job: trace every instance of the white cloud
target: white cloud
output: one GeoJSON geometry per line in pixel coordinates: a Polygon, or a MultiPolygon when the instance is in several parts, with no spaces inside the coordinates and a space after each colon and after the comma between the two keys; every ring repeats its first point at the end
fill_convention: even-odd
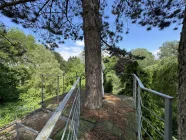
{"type": "Polygon", "coordinates": [[[158,53],[161,51],[159,49],[152,52],[152,53],[155,57],[155,59],[159,59],[158,53]]]}
{"type": "Polygon", "coordinates": [[[107,50],[103,50],[105,51],[102,51],[102,55],[105,56],[103,57],[110,56],[109,52],[107,50]]]}
{"type": "Polygon", "coordinates": [[[58,51],[62,57],[66,60],[69,60],[67,59],[73,56],[77,56],[83,51],[83,47],[75,46],[69,46],[63,45],[61,46],[60,47],[60,51],[58,51]]]}
{"type": "Polygon", "coordinates": [[[81,46],[84,46],[84,40],[80,41],[82,40],[77,40],[75,43],[75,45],[83,47],[81,46]]]}
{"type": "Polygon", "coordinates": [[[62,57],[66,60],[69,60],[67,59],[73,56],[76,56],[81,55],[79,54],[83,51],[84,45],[84,39],[83,41],[79,40],[76,41],[76,42],[71,45],[65,45],[67,44],[63,45],[59,45],[59,48],[57,52],[59,52],[62,57]]]}

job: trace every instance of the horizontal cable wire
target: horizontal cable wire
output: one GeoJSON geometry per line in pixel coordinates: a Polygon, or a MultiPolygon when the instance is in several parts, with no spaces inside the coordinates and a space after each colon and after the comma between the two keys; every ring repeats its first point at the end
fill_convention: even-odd
{"type": "Polygon", "coordinates": [[[36,139],[37,140],[47,140],[52,132],[56,124],[60,117],[62,112],[63,112],[65,107],[67,103],[71,97],[71,96],[74,92],[76,88],[77,90],[77,85],[78,87],[81,79],[79,76],[69,91],[65,96],[63,100],[59,103],[59,105],[56,110],[55,110],[53,114],[49,119],[47,123],[45,125],[41,131],[38,135],[36,139]]]}
{"type": "Polygon", "coordinates": [[[142,104],[143,109],[144,108],[154,115],[159,119],[163,121],[164,123],[165,120],[159,116],[153,111],[151,111],[151,110],[147,108],[142,104]]]}
{"type": "Polygon", "coordinates": [[[171,138],[168,137],[173,135],[171,133],[172,129],[171,125],[169,125],[172,118],[172,114],[170,109],[172,109],[171,106],[171,102],[173,98],[173,97],[170,96],[162,93],[145,87],[139,78],[134,74],[133,75],[133,97],[135,101],[135,107],[137,114],[137,130],[138,134],[137,138],[138,140],[142,140],[143,133],[141,132],[143,131],[153,140],[152,136],[146,131],[145,130],[143,126],[143,123],[145,123],[155,130],[155,132],[163,138],[167,140],[171,138]],[[164,115],[164,118],[160,115],[156,113],[155,112],[155,111],[145,106],[144,105],[142,101],[143,91],[148,92],[150,96],[151,95],[156,95],[162,98],[160,99],[162,100],[158,100],[158,103],[155,99],[154,101],[155,101],[154,105],[159,106],[164,115]],[[155,118],[158,118],[161,122],[159,123],[164,123],[164,130],[157,128],[153,125],[151,121],[143,116],[144,112],[142,111],[147,110],[147,114],[148,113],[152,114],[155,118]],[[167,101],[167,104],[165,104],[165,101],[167,101]],[[169,113],[170,115],[167,114],[169,113]]]}
{"type": "Polygon", "coordinates": [[[164,134],[158,130],[156,130],[158,129],[154,127],[150,122],[151,121],[149,121],[144,117],[142,115],[142,119],[145,121],[155,130],[163,137],[164,137],[164,134]]]}
{"type": "Polygon", "coordinates": [[[151,140],[154,140],[148,132],[142,127],[141,127],[144,132],[149,136],[151,140]]]}
{"type": "MultiPolygon", "coordinates": [[[[79,99],[79,89],[78,89],[75,96],[72,106],[72,107],[69,114],[68,120],[66,124],[65,128],[63,132],[63,136],[62,134],[61,140],[63,140],[68,126],[69,130],[68,134],[67,139],[69,139],[71,131],[71,130],[72,124],[74,128],[74,124],[76,123],[74,117],[76,112],[77,104],[77,103],[79,99]],[[69,122],[69,121],[71,117],[71,122],[69,122]]],[[[74,129],[72,130],[75,134],[74,130],[76,129],[74,129]]]]}
{"type": "MultiPolygon", "coordinates": [[[[72,120],[69,126],[70,127],[72,128],[72,134],[71,137],[75,138],[76,139],[78,138],[76,137],[77,135],[76,136],[75,127],[74,126],[76,124],[76,122],[74,118],[75,118],[76,115],[76,111],[77,111],[77,105],[74,106],[74,109],[73,112],[75,113],[73,115],[71,120],[72,120]],[[73,134],[75,134],[73,135],[73,134]],[[74,137],[73,136],[74,136],[74,137]]],[[[79,94],[77,93],[78,94],[77,97],[76,101],[75,102],[77,102],[78,101],[78,96],[79,94]]],[[[75,103],[76,104],[76,103],[75,103]]]]}

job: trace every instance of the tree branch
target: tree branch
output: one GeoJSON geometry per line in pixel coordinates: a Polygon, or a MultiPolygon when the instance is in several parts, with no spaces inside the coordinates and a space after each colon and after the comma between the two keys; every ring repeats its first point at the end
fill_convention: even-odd
{"type": "Polygon", "coordinates": [[[66,13],[65,14],[68,21],[68,4],[69,0],[66,0],[66,13]]]}
{"type": "Polygon", "coordinates": [[[43,6],[41,7],[37,13],[37,15],[34,20],[38,20],[37,19],[39,16],[39,14],[48,3],[50,0],[47,0],[43,6]]]}
{"type": "Polygon", "coordinates": [[[104,41],[102,37],[101,36],[101,40],[107,47],[106,46],[103,50],[106,50],[107,48],[108,47],[111,48],[112,46],[108,44],[105,40],[104,41]]]}
{"type": "Polygon", "coordinates": [[[69,19],[68,18],[68,8],[69,0],[66,0],[66,13],[65,13],[67,21],[68,21],[71,27],[72,27],[72,25],[69,19]]]}
{"type": "Polygon", "coordinates": [[[0,10],[2,10],[7,7],[12,6],[19,4],[30,2],[33,2],[37,0],[20,0],[18,1],[6,2],[0,5],[0,10]]]}

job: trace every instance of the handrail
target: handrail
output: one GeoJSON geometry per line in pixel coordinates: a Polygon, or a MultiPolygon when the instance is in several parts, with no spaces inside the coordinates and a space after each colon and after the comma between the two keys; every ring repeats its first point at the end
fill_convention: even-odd
{"type": "Polygon", "coordinates": [[[52,132],[54,128],[55,125],[60,117],[62,112],[64,109],[64,108],[72,94],[74,90],[78,84],[80,80],[80,77],[78,77],[78,78],[75,83],[74,83],[72,87],[63,100],[59,105],[53,114],[43,128],[39,134],[36,138],[35,140],[47,140],[52,132]]]}
{"type": "Polygon", "coordinates": [[[154,91],[156,90],[149,89],[145,87],[144,86],[140,79],[134,74],[133,74],[136,79],[137,80],[140,87],[141,88],[144,90],[151,92],[164,98],[171,99],[172,99],[174,98],[170,96],[162,93],[160,92],[154,91]]]}
{"type": "MultiPolygon", "coordinates": [[[[164,108],[165,106],[164,113],[164,119],[161,120],[164,120],[164,136],[163,134],[164,140],[171,140],[172,138],[172,103],[173,97],[170,96],[145,87],[139,78],[134,74],[133,75],[133,96],[135,103],[135,108],[137,108],[137,114],[138,134],[137,136],[138,140],[141,140],[142,135],[141,130],[142,129],[143,131],[142,120],[144,120],[144,119],[141,107],[143,107],[141,96],[141,90],[147,91],[159,96],[163,98],[164,98],[164,103],[165,101],[164,108]]],[[[146,131],[144,132],[151,137],[146,131]]],[[[156,114],[155,116],[157,117],[156,114]]]]}
{"type": "Polygon", "coordinates": [[[171,99],[172,99],[174,98],[170,96],[156,91],[154,90],[149,89],[145,87],[143,88],[142,89],[153,93],[164,98],[171,99]]]}
{"type": "Polygon", "coordinates": [[[63,133],[61,139],[62,140],[66,139],[69,140],[69,138],[75,140],[73,139],[77,140],[78,129],[79,125],[80,107],[80,89],[78,89],[74,98],[74,100],[69,114],[66,124],[65,129],[64,127],[63,133]],[[64,137],[67,136],[67,138],[64,137]]]}
{"type": "Polygon", "coordinates": [[[133,74],[136,79],[137,80],[139,85],[141,88],[145,88],[143,84],[139,78],[134,74],[133,74]]]}

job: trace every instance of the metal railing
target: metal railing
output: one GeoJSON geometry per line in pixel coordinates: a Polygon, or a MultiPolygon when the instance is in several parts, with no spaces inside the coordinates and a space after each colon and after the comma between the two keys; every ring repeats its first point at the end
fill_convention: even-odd
{"type": "Polygon", "coordinates": [[[63,112],[65,107],[67,104],[67,103],[72,96],[73,95],[74,95],[73,100],[72,106],[69,114],[68,119],[67,119],[65,128],[63,129],[63,133],[61,139],[77,139],[77,136],[79,124],[80,108],[80,102],[81,84],[81,79],[79,76],[76,81],[73,85],[69,92],[67,93],[65,97],[59,104],[59,105],[53,114],[45,125],[41,131],[38,135],[36,139],[37,140],[48,140],[57,122],[60,118],[62,113],[63,112]]]}
{"type": "Polygon", "coordinates": [[[154,90],[149,89],[145,87],[144,86],[139,78],[134,74],[133,75],[133,97],[135,102],[135,106],[137,114],[137,138],[138,140],[142,140],[143,139],[143,135],[145,134],[151,139],[149,140],[154,140],[153,136],[146,131],[148,130],[143,127],[143,122],[144,122],[156,132],[162,139],[167,140],[171,140],[172,138],[172,103],[173,97],[166,95],[162,93],[158,92],[154,90]],[[143,96],[143,91],[146,92],[151,93],[163,99],[164,105],[163,114],[164,118],[161,117],[163,116],[160,116],[152,110],[146,107],[144,103],[143,105],[142,94],[143,96]],[[144,113],[143,111],[145,110],[150,114],[152,115],[158,119],[162,122],[164,126],[163,125],[164,129],[163,132],[156,128],[149,119],[145,117],[144,113]]]}
{"type": "Polygon", "coordinates": [[[69,81],[74,83],[74,82],[78,76],[77,77],[77,73],[76,72],[76,76],[67,76],[63,73],[62,75],[58,74],[44,74],[40,75],[41,79],[41,106],[44,108],[46,104],[45,103],[47,94],[46,93],[46,86],[48,85],[52,85],[56,86],[55,89],[56,87],[55,91],[56,89],[55,93],[56,91],[56,101],[59,105],[59,102],[60,98],[59,100],[60,93],[62,94],[66,92],[67,88],[66,90],[67,87],[65,87],[69,85],[67,84],[71,85],[73,84],[69,84],[69,81]],[[54,80],[55,78],[56,80],[56,81],[52,83],[48,84],[47,83],[46,77],[47,78],[49,78],[54,80]],[[63,90],[61,91],[60,92],[60,87],[63,90]]]}
{"type": "Polygon", "coordinates": [[[77,140],[77,137],[79,125],[80,111],[80,89],[78,89],[75,96],[72,106],[72,107],[69,114],[67,122],[65,127],[61,138],[62,140],[64,139],[67,140],[65,139],[69,140],[67,139],[77,140]]]}

